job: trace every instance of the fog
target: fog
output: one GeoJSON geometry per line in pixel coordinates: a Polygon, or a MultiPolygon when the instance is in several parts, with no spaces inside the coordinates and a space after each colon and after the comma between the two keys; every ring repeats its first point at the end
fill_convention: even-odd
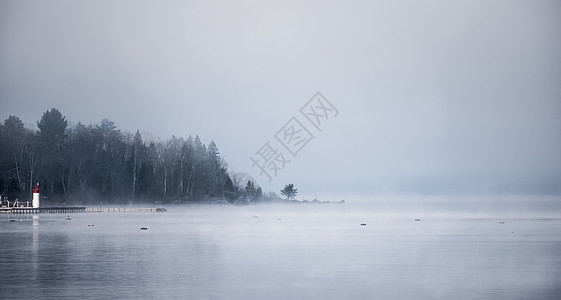
{"type": "Polygon", "coordinates": [[[426,218],[433,219],[437,218],[480,219],[506,220],[521,219],[537,219],[558,218],[561,207],[558,196],[548,196],[500,195],[491,195],[467,196],[463,195],[445,196],[403,195],[395,195],[391,196],[355,196],[351,197],[337,196],[330,196],[335,199],[346,199],[345,209],[334,207],[338,210],[355,211],[355,217],[368,216],[375,219],[382,218],[403,218],[424,220],[426,218]]]}
{"type": "Polygon", "coordinates": [[[15,115],[32,125],[50,108],[56,107],[73,122],[96,123],[107,117],[123,130],[150,133],[143,136],[165,139],[173,135],[184,136],[199,134],[206,145],[214,140],[232,171],[251,174],[263,188],[277,191],[292,181],[301,192],[309,195],[391,193],[452,194],[557,193],[561,192],[561,49],[561,3],[557,1],[339,1],[283,1],[264,3],[260,1],[103,1],[87,2],[65,1],[5,1],[0,1],[0,119],[15,115]],[[283,149],[274,136],[293,116],[306,121],[299,111],[319,90],[340,113],[324,122],[320,132],[305,122],[315,137],[270,181],[249,160],[268,140],[278,149],[283,149]]]}
{"type": "MultiPolygon", "coordinates": [[[[382,197],[362,202],[353,200],[343,205],[253,205],[241,207],[218,205],[167,206],[167,212],[155,213],[74,213],[69,222],[64,214],[18,215],[16,222],[9,222],[10,215],[0,214],[0,250],[7,254],[0,259],[1,274],[0,278],[5,285],[0,291],[1,298],[29,299],[40,295],[45,298],[119,299],[157,298],[174,300],[178,295],[191,299],[353,299],[377,297],[386,299],[558,299],[560,294],[559,281],[560,266],[559,253],[561,221],[557,218],[545,218],[528,211],[524,218],[516,218],[510,213],[488,210],[476,216],[469,212],[470,207],[482,205],[489,207],[489,203],[470,198],[448,200],[428,197],[420,199],[386,199],[382,197]],[[452,214],[440,214],[450,209],[455,210],[452,214]]],[[[511,207],[520,212],[527,200],[511,207]]],[[[559,203],[541,198],[538,202],[552,204],[559,203]]]]}

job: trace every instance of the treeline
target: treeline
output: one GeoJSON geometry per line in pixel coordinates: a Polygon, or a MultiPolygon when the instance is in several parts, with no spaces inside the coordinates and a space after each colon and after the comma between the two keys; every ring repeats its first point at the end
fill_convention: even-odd
{"type": "Polygon", "coordinates": [[[223,197],[226,181],[230,179],[227,172],[227,165],[220,155],[216,144],[212,141],[206,147],[197,136],[185,139],[173,137],[169,140],[162,142],[144,142],[138,130],[135,134],[121,132],[111,120],[103,119],[99,124],[91,125],[78,124],[71,126],[59,110],[54,108],[45,112],[37,123],[37,129],[27,129],[21,119],[15,116],[8,117],[0,127],[0,192],[12,199],[19,198],[21,201],[30,198],[31,186],[39,182],[42,189],[42,203],[51,204],[67,202],[84,203],[98,203],[102,201],[122,202],[129,201],[156,201],[182,203],[206,201],[223,197]]]}

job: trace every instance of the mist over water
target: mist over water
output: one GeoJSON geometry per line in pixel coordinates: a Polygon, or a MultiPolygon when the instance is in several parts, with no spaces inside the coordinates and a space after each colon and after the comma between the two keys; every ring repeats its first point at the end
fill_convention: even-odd
{"type": "Polygon", "coordinates": [[[119,299],[402,299],[558,299],[561,294],[561,218],[558,198],[536,197],[496,198],[491,206],[489,199],[428,197],[358,197],[345,199],[347,204],[256,205],[241,207],[221,205],[168,206],[166,213],[83,213],[71,215],[71,222],[63,214],[42,214],[38,216],[0,215],[0,282],[0,298],[119,299]]]}
{"type": "Polygon", "coordinates": [[[76,201],[109,204],[100,195],[116,201],[166,201],[191,202],[222,194],[230,176],[244,175],[228,184],[227,194],[236,195],[233,183],[241,183],[243,193],[276,191],[291,183],[302,193],[319,194],[322,201],[345,200],[345,204],[189,205],[167,207],[163,213],[96,213],[58,214],[22,215],[0,214],[0,299],[338,299],[561,299],[561,55],[561,1],[500,0],[496,1],[132,1],[26,1],[0,0],[0,173],[0,194],[24,200],[27,183],[39,180],[48,204],[76,201]],[[469,196],[321,196],[328,193],[371,194],[473,195],[469,196]],[[557,195],[553,196],[475,196],[484,194],[557,195]],[[328,105],[314,108],[319,91],[328,105]],[[55,126],[43,126],[48,111],[55,126]]]}
{"type": "Polygon", "coordinates": [[[466,196],[459,195],[441,196],[407,195],[393,196],[359,196],[353,197],[331,196],[335,199],[348,199],[347,208],[359,211],[365,211],[379,217],[410,217],[417,218],[421,217],[444,218],[556,218],[561,217],[561,196],[526,196],[522,195],[466,196]]]}

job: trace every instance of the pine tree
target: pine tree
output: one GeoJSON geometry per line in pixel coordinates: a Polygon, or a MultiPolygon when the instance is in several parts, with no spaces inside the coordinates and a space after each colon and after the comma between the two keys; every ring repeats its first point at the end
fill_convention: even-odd
{"type": "Polygon", "coordinates": [[[225,183],[223,191],[224,196],[229,203],[234,203],[238,197],[238,194],[236,189],[234,185],[232,180],[231,180],[230,176],[228,176],[225,183]]]}
{"type": "Polygon", "coordinates": [[[289,200],[293,199],[297,194],[298,193],[298,189],[295,189],[293,184],[292,183],[290,184],[285,185],[284,189],[280,191],[283,196],[284,196],[289,200]]]}
{"type": "Polygon", "coordinates": [[[37,123],[39,130],[38,135],[40,151],[43,157],[41,160],[43,161],[41,172],[49,184],[50,188],[50,198],[53,198],[55,184],[61,179],[60,183],[64,184],[64,164],[63,149],[65,145],[67,137],[66,131],[68,123],[66,119],[58,109],[53,108],[50,110],[45,112],[41,118],[37,123]]]}

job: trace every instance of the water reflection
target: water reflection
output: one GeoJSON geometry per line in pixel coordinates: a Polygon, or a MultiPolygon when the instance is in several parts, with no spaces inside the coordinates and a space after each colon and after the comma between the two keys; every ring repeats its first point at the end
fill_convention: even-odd
{"type": "Polygon", "coordinates": [[[32,242],[30,258],[31,263],[31,267],[30,271],[31,273],[31,277],[34,281],[38,279],[39,263],[39,251],[40,247],[39,242],[39,222],[40,216],[35,214],[32,217],[32,222],[33,226],[32,231],[32,242]]]}
{"type": "Polygon", "coordinates": [[[505,218],[502,225],[494,218],[447,218],[422,215],[420,221],[415,222],[408,212],[404,216],[386,215],[368,206],[356,210],[354,206],[250,206],[241,208],[213,206],[169,207],[167,213],[137,213],[124,216],[107,213],[85,213],[72,215],[72,221],[65,221],[66,215],[46,214],[13,223],[1,218],[0,252],[10,254],[0,256],[0,298],[30,299],[39,295],[43,298],[120,299],[155,298],[218,299],[345,299],[369,298],[392,299],[412,298],[417,299],[548,299],[559,295],[561,228],[561,219],[505,218]],[[91,221],[96,227],[87,227],[91,221]]]}

